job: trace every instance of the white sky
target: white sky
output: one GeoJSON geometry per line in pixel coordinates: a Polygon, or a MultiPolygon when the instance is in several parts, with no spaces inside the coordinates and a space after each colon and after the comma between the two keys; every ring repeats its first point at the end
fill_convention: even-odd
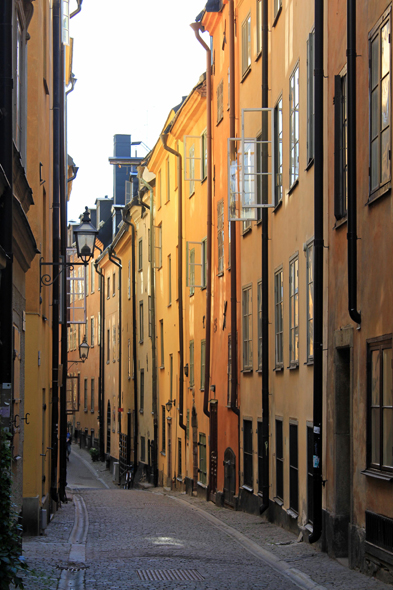
{"type": "MultiPolygon", "coordinates": [[[[189,26],[206,4],[205,0],[84,0],[81,12],[70,21],[70,34],[74,39],[73,72],[78,80],[73,91],[68,97],[68,151],[79,168],[68,206],[68,219],[77,221],[85,206],[92,206],[97,197],[112,196],[112,168],[107,159],[113,152],[113,134],[131,134],[132,141],[142,141],[152,148],[156,142],[170,109],[181,101],[182,96],[188,95],[206,68],[206,54],[189,26]]],[[[76,0],[70,0],[70,12],[75,9],[76,0]]]]}

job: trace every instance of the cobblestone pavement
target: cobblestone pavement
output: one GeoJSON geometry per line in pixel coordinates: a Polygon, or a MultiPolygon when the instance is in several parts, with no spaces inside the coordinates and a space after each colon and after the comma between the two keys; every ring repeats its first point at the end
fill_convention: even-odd
{"type": "Polygon", "coordinates": [[[74,503],[65,504],[55,515],[43,537],[24,539],[24,550],[29,566],[36,570],[26,575],[26,589],[31,590],[107,590],[124,589],[229,590],[243,588],[251,590],[292,590],[296,588],[316,589],[392,590],[392,587],[352,571],[305,543],[299,541],[290,533],[256,516],[221,508],[197,498],[159,488],[144,490],[120,490],[101,463],[91,463],[88,453],[73,447],[68,475],[69,495],[74,494],[74,503]],[[78,507],[83,503],[88,511],[83,518],[78,507]]]}

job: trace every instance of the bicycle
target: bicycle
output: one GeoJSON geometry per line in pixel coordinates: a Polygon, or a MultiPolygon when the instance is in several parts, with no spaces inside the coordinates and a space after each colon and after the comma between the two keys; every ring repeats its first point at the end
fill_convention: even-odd
{"type": "Polygon", "coordinates": [[[129,467],[128,465],[125,474],[124,489],[129,489],[133,487],[134,481],[134,467],[135,466],[131,465],[129,467]]]}

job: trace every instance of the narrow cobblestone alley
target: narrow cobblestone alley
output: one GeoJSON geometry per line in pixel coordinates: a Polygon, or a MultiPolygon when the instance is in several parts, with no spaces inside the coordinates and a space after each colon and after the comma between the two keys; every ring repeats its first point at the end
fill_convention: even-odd
{"type": "Polygon", "coordinates": [[[26,589],[31,590],[104,590],[127,589],[231,590],[236,588],[280,590],[291,590],[297,588],[322,590],[331,588],[365,590],[388,590],[389,586],[352,571],[306,544],[298,541],[293,535],[253,515],[230,511],[192,497],[155,488],[148,490],[122,490],[112,483],[110,475],[101,463],[91,463],[89,456],[85,451],[73,446],[68,472],[68,497],[72,500],[58,511],[42,537],[24,539],[24,550],[30,569],[26,577],[26,589]]]}

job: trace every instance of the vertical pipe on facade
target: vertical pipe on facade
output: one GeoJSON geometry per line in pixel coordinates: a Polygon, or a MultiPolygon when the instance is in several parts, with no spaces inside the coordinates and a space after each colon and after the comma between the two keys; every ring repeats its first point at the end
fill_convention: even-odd
{"type": "Polygon", "coordinates": [[[356,176],[357,172],[356,163],[356,0],[347,0],[347,64],[348,86],[348,213],[348,231],[347,236],[348,258],[348,306],[351,319],[359,325],[361,322],[361,316],[357,309],[357,207],[356,203],[357,191],[357,183],[356,176]]]}
{"type": "Polygon", "coordinates": [[[207,250],[206,289],[206,308],[205,361],[204,391],[203,413],[210,418],[209,403],[210,365],[211,335],[211,286],[212,282],[211,275],[212,230],[212,136],[211,113],[211,50],[200,36],[200,32],[202,25],[199,23],[192,23],[190,26],[194,31],[196,38],[206,52],[206,96],[207,118],[207,217],[207,235],[206,246],[207,250]]]}
{"type": "MultiPolygon", "coordinates": [[[[52,223],[53,233],[53,273],[57,272],[59,268],[60,240],[60,109],[61,81],[60,77],[61,62],[60,48],[61,42],[61,11],[60,0],[53,0],[53,7],[53,188],[52,211],[53,219],[52,223]]],[[[51,462],[51,496],[53,501],[58,502],[57,484],[58,474],[58,453],[59,385],[58,381],[59,377],[59,280],[54,280],[52,290],[52,369],[52,405],[51,462]]]]}
{"type": "Polygon", "coordinates": [[[140,176],[140,182],[149,190],[150,198],[150,277],[151,305],[151,330],[152,352],[152,402],[154,418],[154,439],[155,443],[154,450],[154,485],[158,487],[158,415],[157,392],[157,373],[156,350],[155,319],[155,286],[154,263],[155,244],[154,227],[154,222],[153,213],[154,209],[153,188],[140,176]]]}
{"type": "Polygon", "coordinates": [[[160,137],[165,150],[173,154],[179,159],[178,174],[178,289],[179,311],[179,348],[180,356],[179,379],[179,426],[186,432],[186,426],[183,421],[184,401],[184,394],[183,390],[184,384],[184,378],[183,374],[184,370],[184,348],[183,313],[183,302],[182,285],[183,281],[182,274],[182,193],[182,157],[179,152],[167,146],[167,136],[162,134],[160,137]]]}
{"type": "MultiPolygon", "coordinates": [[[[118,336],[119,340],[119,375],[118,398],[118,418],[119,436],[122,432],[122,424],[121,422],[122,412],[120,411],[122,407],[122,378],[121,380],[122,372],[122,268],[121,259],[115,255],[114,250],[110,248],[109,253],[109,260],[119,268],[119,329],[118,327],[119,332],[118,336]]],[[[119,441],[119,448],[120,446],[120,439],[119,441]]],[[[119,472],[119,478],[120,476],[120,470],[119,472]]]]}
{"type": "MultiPolygon", "coordinates": [[[[67,416],[66,386],[67,366],[67,309],[66,286],[66,273],[62,272],[59,278],[61,281],[61,291],[62,295],[60,298],[62,308],[61,313],[62,318],[61,333],[61,364],[63,368],[62,373],[62,381],[59,385],[60,389],[60,474],[59,487],[60,501],[66,502],[67,467],[66,448],[67,416]]],[[[60,60],[60,128],[59,132],[60,138],[60,212],[61,219],[60,234],[60,244],[61,260],[66,263],[67,227],[67,204],[66,191],[67,187],[66,172],[65,118],[65,48],[63,43],[61,43],[60,60]]]]}
{"type": "Polygon", "coordinates": [[[320,538],[322,530],[322,413],[323,379],[323,205],[324,183],[323,172],[324,158],[323,141],[323,101],[324,57],[323,53],[324,33],[324,0],[315,0],[315,138],[314,173],[314,246],[315,253],[314,266],[314,361],[313,384],[313,531],[309,538],[310,543],[316,542],[320,538]]]}
{"type": "MultiPolygon", "coordinates": [[[[262,488],[263,502],[260,508],[261,515],[269,506],[269,310],[268,303],[269,281],[268,258],[268,209],[263,207],[262,212],[262,438],[263,452],[262,475],[262,488]]],[[[268,1],[264,0],[262,6],[262,108],[268,108],[268,1]]],[[[262,137],[264,141],[268,141],[268,132],[267,117],[264,113],[262,116],[262,137]]]]}
{"type": "MultiPolygon", "coordinates": [[[[6,267],[0,271],[0,383],[1,405],[11,407],[13,384],[13,258],[12,248],[13,226],[12,206],[13,194],[13,176],[12,172],[13,152],[13,128],[12,124],[13,106],[13,96],[12,55],[13,51],[12,40],[12,26],[13,2],[7,0],[0,3],[0,70],[2,78],[0,88],[0,164],[3,168],[8,184],[2,196],[1,203],[0,226],[0,243],[7,257],[6,267]],[[9,383],[12,389],[5,385],[9,383]]],[[[2,426],[11,427],[12,413],[7,423],[5,418],[1,419],[2,426]]]]}
{"type": "Polygon", "coordinates": [[[105,310],[105,292],[104,294],[105,287],[104,274],[99,269],[97,260],[95,263],[95,269],[100,278],[101,283],[100,298],[100,343],[99,366],[99,387],[98,394],[99,416],[99,446],[100,460],[104,461],[105,457],[104,436],[104,418],[105,414],[104,401],[104,370],[105,364],[104,360],[105,348],[104,342],[105,310]]]}

